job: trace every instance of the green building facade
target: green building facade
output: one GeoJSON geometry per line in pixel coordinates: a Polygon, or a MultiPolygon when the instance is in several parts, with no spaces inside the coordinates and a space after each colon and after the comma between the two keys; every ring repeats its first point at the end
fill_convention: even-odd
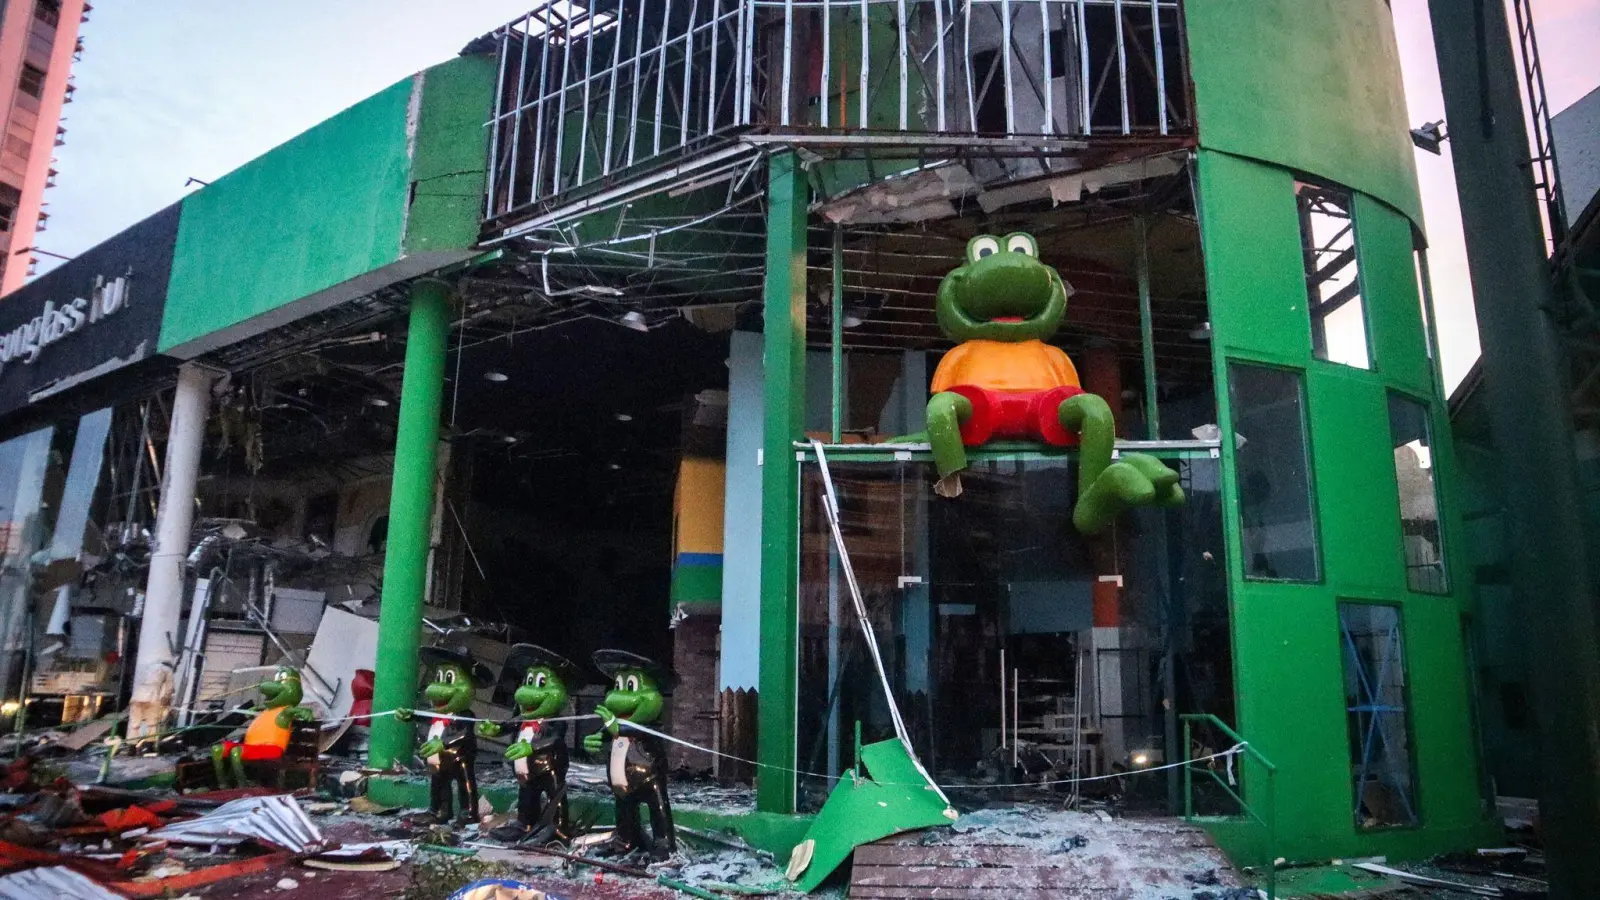
{"type": "MultiPolygon", "coordinates": [[[[1186,794],[1176,770],[1138,772],[1246,742],[1256,756],[1237,760],[1246,810],[1198,787],[1193,808],[1238,858],[1416,857],[1475,844],[1491,835],[1465,638],[1473,606],[1455,457],[1434,353],[1421,218],[1390,10],[1384,0],[983,0],[864,3],[607,0],[554,15],[549,4],[254,161],[183,201],[155,353],[137,363],[141,387],[163,386],[181,359],[244,377],[338,344],[336,360],[303,375],[308,398],[369,332],[360,395],[328,394],[387,443],[392,512],[383,576],[375,709],[410,697],[424,601],[536,626],[558,615],[536,598],[487,604],[445,566],[448,498],[536,534],[535,506],[575,510],[596,537],[623,518],[666,536],[683,510],[671,496],[584,492],[646,456],[725,461],[722,556],[694,547],[695,565],[721,564],[722,584],[668,621],[669,571],[632,606],[570,612],[571,657],[611,619],[685,669],[674,724],[762,766],[754,781],[760,826],[817,807],[815,772],[849,765],[853,723],[881,738],[888,714],[856,630],[820,517],[819,443],[845,500],[850,555],[887,650],[891,697],[906,714],[918,753],[959,801],[1000,780],[1036,681],[1049,701],[1025,714],[1096,747],[1051,764],[1077,774],[1127,774],[1126,791],[1159,812],[1182,813],[1186,794]],[[932,297],[971,235],[1027,231],[1077,291],[1056,340],[1117,414],[1121,449],[1151,452],[1180,470],[1190,502],[1179,510],[1130,514],[1110,538],[1085,539],[1069,527],[1075,452],[1011,444],[978,451],[966,497],[936,498],[927,446],[889,440],[921,430],[930,374],[949,343],[936,329],[932,297]],[[505,458],[542,441],[540,499],[523,501],[505,458]],[[707,391],[721,395],[722,417],[678,414],[707,391]],[[662,407],[650,438],[615,430],[662,407]]],[[[92,383],[5,412],[8,435],[119,399],[92,383]]],[[[410,757],[410,729],[376,725],[371,754],[378,767],[410,757]]],[[[502,558],[538,585],[532,557],[497,537],[506,556],[473,561],[487,583],[502,558]]]]}

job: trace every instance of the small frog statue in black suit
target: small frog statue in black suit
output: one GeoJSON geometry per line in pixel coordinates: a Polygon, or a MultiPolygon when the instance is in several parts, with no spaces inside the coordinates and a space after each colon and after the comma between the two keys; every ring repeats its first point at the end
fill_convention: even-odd
{"type": "Polygon", "coordinates": [[[644,849],[654,859],[666,859],[677,850],[668,790],[668,766],[665,742],[659,737],[630,726],[657,723],[664,710],[663,688],[670,679],[666,671],[651,659],[621,650],[599,650],[592,657],[597,668],[612,682],[603,704],[595,710],[603,722],[602,730],[584,738],[585,750],[600,757],[605,766],[615,802],[616,824],[611,841],[597,850],[599,855],[620,856],[644,849]],[[641,804],[649,809],[652,839],[646,844],[638,814],[641,804]]]}
{"type": "MultiPolygon", "coordinates": [[[[417,750],[417,755],[423,758],[430,772],[430,810],[422,824],[445,824],[453,819],[457,825],[476,821],[478,816],[478,793],[475,773],[476,739],[471,722],[456,717],[469,717],[475,691],[490,681],[488,668],[474,659],[465,647],[425,647],[418,652],[430,682],[422,693],[435,715],[427,717],[424,742],[417,750]],[[452,785],[459,798],[452,816],[452,785]]],[[[405,722],[413,721],[413,710],[397,710],[396,719],[405,722]]]]}
{"type": "Polygon", "coordinates": [[[563,712],[568,699],[568,685],[578,677],[579,667],[560,655],[534,644],[515,644],[508,655],[504,670],[521,679],[513,698],[519,717],[506,723],[481,722],[476,729],[479,736],[492,737],[509,732],[516,737],[505,752],[519,783],[517,818],[489,832],[495,840],[544,844],[554,841],[566,842],[571,836],[566,790],[569,755],[566,739],[566,723],[545,721],[563,712]]]}

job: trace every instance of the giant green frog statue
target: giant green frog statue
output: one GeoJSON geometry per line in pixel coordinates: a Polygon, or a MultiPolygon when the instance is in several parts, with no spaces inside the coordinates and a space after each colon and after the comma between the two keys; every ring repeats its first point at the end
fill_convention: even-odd
{"type": "MultiPolygon", "coordinates": [[[[472,723],[460,717],[469,716],[476,689],[490,681],[488,668],[475,661],[465,647],[426,647],[418,653],[430,680],[422,694],[434,715],[430,716],[424,742],[417,750],[417,755],[423,758],[430,772],[430,809],[423,824],[444,824],[454,820],[458,825],[476,821],[478,814],[478,793],[475,773],[476,739],[472,723]],[[452,816],[452,785],[459,799],[452,816]]],[[[414,713],[410,710],[396,710],[396,718],[403,722],[413,721],[414,713]]]]}
{"type": "Polygon", "coordinates": [[[263,682],[257,687],[263,698],[262,709],[251,722],[241,740],[225,740],[212,748],[212,760],[219,788],[229,787],[231,773],[233,786],[242,787],[250,783],[245,770],[245,762],[280,760],[288,748],[294,724],[298,721],[311,721],[316,717],[312,709],[299,705],[304,697],[299,670],[289,666],[279,666],[271,679],[263,682]]]}
{"type": "Polygon", "coordinates": [[[584,738],[585,750],[605,762],[615,804],[616,826],[610,842],[599,849],[599,855],[616,856],[646,849],[654,859],[665,859],[676,851],[675,833],[668,793],[668,764],[665,742],[659,737],[628,726],[657,723],[664,709],[663,686],[669,676],[657,662],[623,650],[598,650],[592,658],[596,666],[612,683],[602,705],[594,711],[602,718],[602,730],[584,738]],[[645,845],[639,815],[641,804],[649,809],[652,841],[645,845]]]}
{"type": "Polygon", "coordinates": [[[531,644],[515,644],[506,658],[505,670],[520,675],[521,682],[513,694],[518,717],[506,723],[482,722],[477,727],[478,735],[491,738],[510,731],[516,738],[504,752],[519,783],[517,818],[489,832],[496,840],[542,844],[555,840],[564,842],[571,837],[566,790],[569,757],[566,739],[566,723],[546,721],[561,714],[568,701],[568,686],[578,675],[578,666],[553,651],[531,644]]]}
{"type": "Polygon", "coordinates": [[[968,466],[965,449],[997,438],[1035,440],[1058,446],[1079,445],[1078,495],[1073,516],[1074,526],[1085,535],[1101,532],[1128,506],[1173,506],[1184,502],[1178,474],[1155,457],[1130,452],[1114,463],[1115,423],[1105,399],[1082,390],[1074,364],[1064,351],[1046,343],[1061,324],[1072,289],[1053,268],[1039,261],[1035,238],[1020,232],[1004,236],[978,235],[968,243],[965,261],[942,280],[937,296],[937,319],[946,335],[959,343],[943,357],[935,373],[927,411],[928,435],[940,479],[937,489],[943,497],[960,494],[959,473],[968,466]]]}

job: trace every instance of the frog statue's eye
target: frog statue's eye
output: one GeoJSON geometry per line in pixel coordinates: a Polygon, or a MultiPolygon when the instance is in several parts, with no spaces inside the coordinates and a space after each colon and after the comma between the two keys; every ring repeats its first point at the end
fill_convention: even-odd
{"type": "Polygon", "coordinates": [[[540,672],[533,675],[533,684],[537,687],[542,688],[546,686],[548,680],[546,673],[540,672]]]}
{"type": "Polygon", "coordinates": [[[638,692],[640,688],[640,681],[637,675],[629,675],[626,679],[626,690],[630,692],[638,692]]]}
{"type": "Polygon", "coordinates": [[[448,684],[454,684],[457,679],[457,674],[455,670],[451,669],[441,670],[441,680],[448,684]]]}
{"type": "Polygon", "coordinates": [[[615,680],[615,686],[616,690],[621,691],[627,690],[625,676],[618,675],[615,680]]]}
{"type": "Polygon", "coordinates": [[[1034,238],[1028,234],[1019,232],[1006,236],[1006,251],[1020,253],[1032,257],[1038,257],[1037,248],[1034,238]]]}
{"type": "Polygon", "coordinates": [[[969,261],[974,262],[999,252],[1002,248],[998,238],[988,235],[979,235],[968,242],[967,255],[969,261]]]}
{"type": "Polygon", "coordinates": [[[532,671],[526,672],[524,683],[525,685],[532,686],[538,684],[539,673],[532,671]]]}
{"type": "Polygon", "coordinates": [[[288,680],[289,676],[287,672],[283,670],[278,670],[274,676],[274,681],[279,682],[284,682],[288,680]]]}

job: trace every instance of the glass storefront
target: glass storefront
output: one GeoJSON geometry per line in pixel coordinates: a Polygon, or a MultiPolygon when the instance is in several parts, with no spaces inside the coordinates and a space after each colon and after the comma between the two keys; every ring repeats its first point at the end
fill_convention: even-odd
{"type": "MultiPolygon", "coordinates": [[[[1167,460],[1180,471],[1189,501],[1178,509],[1131,512],[1111,535],[1087,540],[1071,527],[1077,461],[1043,454],[978,459],[963,476],[964,493],[953,501],[935,495],[933,465],[919,460],[829,461],[851,563],[878,638],[893,693],[920,756],[941,785],[960,793],[961,786],[1053,780],[1150,767],[1179,754],[1170,748],[1178,712],[1210,712],[1232,722],[1233,700],[1219,461],[1205,451],[1185,451],[1167,460]]],[[[837,772],[851,764],[857,724],[864,744],[894,735],[891,717],[857,621],[825,518],[818,466],[803,466],[798,743],[799,769],[815,773],[837,772]]],[[[800,778],[801,806],[814,810],[828,792],[826,779],[800,778]]],[[[1160,805],[1167,803],[1166,780],[1158,776],[1136,780],[1160,805]]]]}

